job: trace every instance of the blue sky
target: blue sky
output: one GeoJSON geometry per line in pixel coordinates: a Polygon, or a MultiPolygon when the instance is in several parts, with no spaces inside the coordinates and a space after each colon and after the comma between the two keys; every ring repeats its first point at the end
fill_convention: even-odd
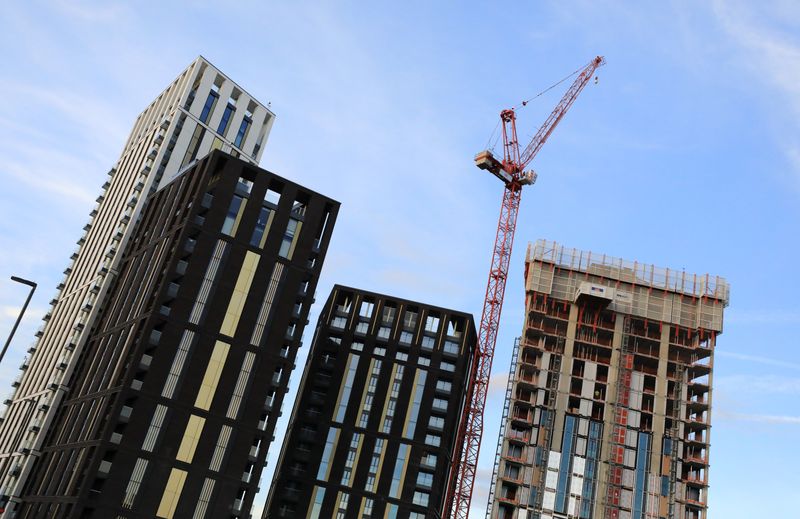
{"type": "MultiPolygon", "coordinates": [[[[8,281],[11,274],[35,279],[41,287],[0,371],[0,394],[7,390],[72,251],[108,169],[114,165],[137,114],[198,54],[204,55],[263,102],[269,102],[278,117],[260,165],[343,202],[317,295],[320,302],[335,282],[469,311],[479,318],[502,189],[496,178],[473,167],[472,156],[484,147],[501,110],[535,94],[600,53],[608,58],[597,85],[589,85],[533,164],[540,179],[523,197],[486,421],[474,517],[482,517],[496,439],[512,340],[522,327],[524,249],[528,241],[543,237],[572,246],[667,267],[725,276],[732,284],[732,299],[716,356],[711,462],[710,518],[794,517],[800,425],[800,367],[795,330],[800,326],[797,229],[800,213],[800,7],[793,1],[625,2],[245,2],[234,8],[211,2],[113,4],[66,1],[5,3],[0,24],[0,156],[0,337],[6,337],[26,290],[8,281]]],[[[532,136],[562,94],[559,88],[518,113],[521,136],[532,136]]],[[[266,490],[280,442],[276,442],[261,487],[266,490]]]]}

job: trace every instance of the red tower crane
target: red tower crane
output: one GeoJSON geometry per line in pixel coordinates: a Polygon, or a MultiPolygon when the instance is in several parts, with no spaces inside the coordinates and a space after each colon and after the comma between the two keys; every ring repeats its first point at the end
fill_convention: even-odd
{"type": "Polygon", "coordinates": [[[503,161],[497,160],[489,150],[476,154],[475,161],[477,166],[494,174],[505,186],[480,325],[477,349],[470,380],[471,386],[464,417],[460,425],[459,436],[460,453],[452,461],[452,477],[448,489],[445,517],[452,519],[468,518],[477,467],[483,428],[483,416],[500,319],[522,188],[535,182],[536,173],[524,170],[540,150],[557,125],[596,71],[605,61],[602,56],[597,56],[579,72],[576,79],[528,145],[521,152],[516,129],[516,116],[514,108],[504,110],[500,113],[503,141],[503,161]]]}

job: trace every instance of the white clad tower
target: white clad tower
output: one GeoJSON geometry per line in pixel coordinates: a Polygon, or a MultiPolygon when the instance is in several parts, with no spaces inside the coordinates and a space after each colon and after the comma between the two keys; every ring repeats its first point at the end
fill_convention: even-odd
{"type": "Polygon", "coordinates": [[[148,194],[156,190],[213,149],[218,149],[258,165],[274,119],[274,114],[201,56],[196,59],[138,116],[120,157],[112,169],[80,238],[48,311],[16,379],[0,424],[0,512],[5,518],[14,517],[15,498],[22,491],[59,403],[72,382],[71,377],[81,350],[103,305],[104,298],[115,277],[121,255],[148,194]]]}

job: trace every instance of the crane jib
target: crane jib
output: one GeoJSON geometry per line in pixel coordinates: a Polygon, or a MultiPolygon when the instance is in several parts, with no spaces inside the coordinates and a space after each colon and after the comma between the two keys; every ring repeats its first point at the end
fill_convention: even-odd
{"type": "Polygon", "coordinates": [[[488,171],[504,182],[505,186],[478,337],[478,344],[469,382],[466,410],[459,426],[459,433],[456,444],[460,446],[453,458],[447,492],[444,517],[450,519],[468,519],[474,485],[483,427],[483,416],[500,319],[522,187],[536,182],[536,173],[525,170],[598,68],[606,62],[602,56],[597,56],[583,69],[542,126],[524,150],[520,151],[516,130],[516,116],[514,110],[503,110],[500,115],[503,132],[503,161],[498,160],[489,149],[475,155],[476,166],[488,171]]]}

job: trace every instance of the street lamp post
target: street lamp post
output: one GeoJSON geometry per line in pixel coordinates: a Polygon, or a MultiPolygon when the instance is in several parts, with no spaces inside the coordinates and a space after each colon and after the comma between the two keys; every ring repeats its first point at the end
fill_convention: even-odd
{"type": "Polygon", "coordinates": [[[0,364],[4,357],[18,327],[21,321],[29,303],[37,286],[35,282],[14,276],[11,276],[11,280],[25,285],[29,286],[30,290],[24,304],[21,309],[17,319],[0,354],[0,364]]]}

